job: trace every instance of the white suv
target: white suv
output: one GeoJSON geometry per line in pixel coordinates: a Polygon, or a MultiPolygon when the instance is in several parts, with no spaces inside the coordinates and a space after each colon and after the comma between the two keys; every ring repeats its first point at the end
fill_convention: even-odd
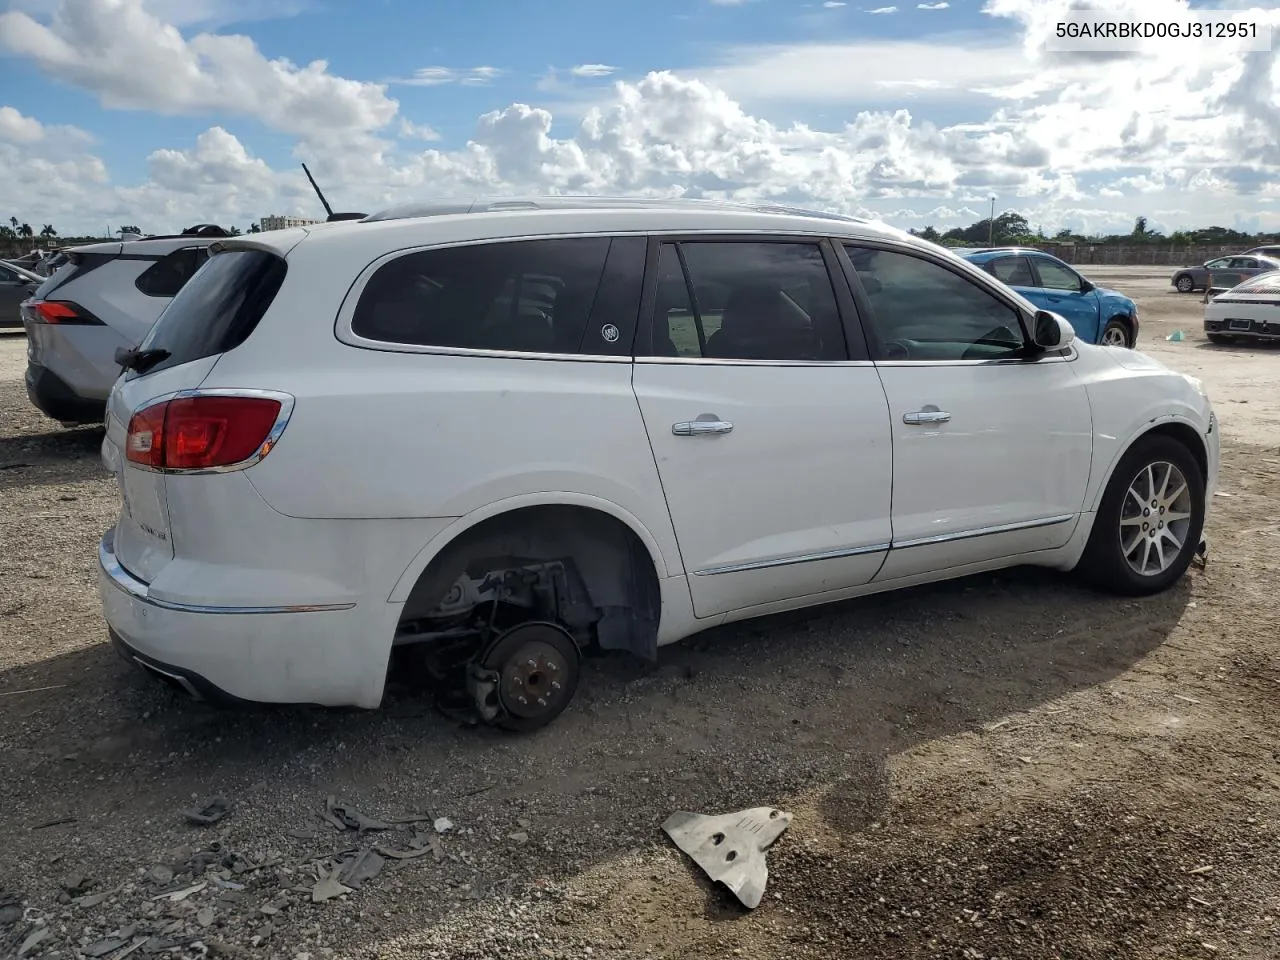
{"type": "Polygon", "coordinates": [[[565,199],[395,209],[358,221],[222,240],[142,344],[110,398],[103,461],[118,475],[124,509],[100,545],[101,593],[112,637],[127,656],[199,697],[377,707],[395,647],[489,722],[530,729],[554,718],[574,694],[581,654],[591,648],[622,649],[653,659],[657,648],[719,623],[1018,564],[1078,570],[1102,587],[1135,595],[1169,588],[1194,558],[1219,465],[1218,430],[1200,384],[1139,354],[1074,342],[1071,327],[946,250],[877,223],[761,206],[565,199]]]}
{"type": "Polygon", "coordinates": [[[168,303],[207,258],[208,244],[229,234],[217,225],[204,224],[189,228],[180,235],[82,245],[60,252],[61,264],[22,304],[21,317],[28,336],[28,363],[25,380],[30,401],[45,414],[67,425],[103,423],[106,396],[121,372],[115,353],[137,346],[168,303]]]}

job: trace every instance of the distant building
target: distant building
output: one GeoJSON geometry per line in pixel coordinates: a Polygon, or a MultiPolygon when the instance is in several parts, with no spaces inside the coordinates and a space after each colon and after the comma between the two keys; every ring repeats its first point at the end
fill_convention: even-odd
{"type": "Polygon", "coordinates": [[[265,231],[284,229],[315,224],[322,221],[315,219],[300,217],[271,215],[262,217],[259,222],[260,230],[265,231]]]}

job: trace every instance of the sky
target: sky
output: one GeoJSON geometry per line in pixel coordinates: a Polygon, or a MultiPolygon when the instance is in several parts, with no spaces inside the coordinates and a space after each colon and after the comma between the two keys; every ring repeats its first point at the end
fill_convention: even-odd
{"type": "MultiPolygon", "coordinates": [[[[245,228],[265,214],[324,215],[299,165],[305,160],[336,210],[371,212],[404,200],[550,193],[711,197],[777,202],[871,217],[904,227],[967,225],[996,211],[1015,210],[1046,231],[1127,232],[1140,214],[1162,231],[1216,225],[1280,232],[1280,68],[1276,49],[1248,53],[1227,41],[1164,40],[1119,55],[1049,50],[1055,21],[1077,0],[847,0],[470,0],[462,4],[390,0],[0,0],[0,219],[54,225],[61,234],[101,234],[125,224],[160,233],[203,221],[245,228]]],[[[1252,10],[1247,0],[1101,0],[1121,19],[1160,22],[1194,9],[1252,10]]],[[[1280,4],[1250,13],[1280,37],[1280,4]]]]}

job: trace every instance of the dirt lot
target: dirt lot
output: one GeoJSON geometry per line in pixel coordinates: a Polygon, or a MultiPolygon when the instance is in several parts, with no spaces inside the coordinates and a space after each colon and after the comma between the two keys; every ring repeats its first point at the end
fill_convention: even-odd
{"type": "Polygon", "coordinates": [[[578,703],[550,729],[524,739],[458,728],[410,693],[395,693],[382,713],[279,710],[227,715],[188,703],[122,663],[106,645],[94,585],[94,542],[115,517],[116,492],[97,462],[98,432],[64,430],[31,410],[22,391],[23,338],[0,336],[0,957],[92,956],[371,957],[1131,958],[1280,956],[1280,774],[1274,725],[1280,717],[1280,504],[1273,493],[1280,478],[1280,347],[1210,347],[1199,334],[1200,298],[1174,295],[1164,270],[1097,268],[1089,274],[1140,299],[1143,348],[1207,382],[1226,438],[1221,493],[1212,504],[1210,563],[1166,595],[1136,602],[1095,595],[1049,573],[1016,571],[723,629],[666,651],[653,669],[616,659],[591,664],[578,703]],[[720,813],[757,805],[780,805],[796,818],[772,852],[766,902],[749,915],[704,882],[658,830],[673,809],[720,813]],[[311,903],[316,863],[372,845],[427,855],[395,860],[345,898],[311,903]],[[341,832],[323,817],[329,795],[373,818],[429,820],[372,833],[341,832]],[[188,826],[181,812],[212,793],[232,800],[232,814],[213,827],[188,826]],[[438,837],[429,821],[440,816],[457,825],[438,837]]]}

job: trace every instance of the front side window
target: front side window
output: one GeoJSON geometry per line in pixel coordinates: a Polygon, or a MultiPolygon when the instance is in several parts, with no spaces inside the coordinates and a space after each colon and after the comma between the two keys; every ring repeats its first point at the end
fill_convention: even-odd
{"type": "Polygon", "coordinates": [[[1078,292],[1081,288],[1080,277],[1073,271],[1063,265],[1051,260],[1037,258],[1036,266],[1040,279],[1040,286],[1049,289],[1078,292]]]}
{"type": "Polygon", "coordinates": [[[1220,269],[1224,268],[1228,265],[1229,261],[1227,258],[1219,258],[1205,263],[1205,267],[1209,269],[1220,269]]]}
{"type": "MultiPolygon", "coordinates": [[[[541,353],[576,354],[584,343],[585,336],[610,250],[610,238],[592,237],[486,243],[414,252],[391,260],[377,269],[364,288],[352,319],[352,332],[365,339],[404,345],[541,353]]],[[[622,340],[622,329],[601,334],[601,342],[616,343],[622,340]]],[[[627,320],[620,315],[614,326],[627,320]]]]}
{"type": "Polygon", "coordinates": [[[795,241],[697,241],[662,244],[659,257],[657,290],[653,316],[653,353],[660,356],[712,359],[811,362],[845,360],[848,356],[831,279],[819,243],[795,241]]]}
{"type": "Polygon", "coordinates": [[[135,281],[135,285],[139,291],[150,296],[171,298],[177,294],[191,277],[208,258],[208,246],[181,248],[165,256],[146,269],[135,281]]]}
{"type": "Polygon", "coordinates": [[[967,278],[927,259],[900,252],[846,245],[846,251],[868,299],[872,316],[863,318],[877,360],[928,361],[1009,359],[1019,355],[1026,343],[1016,310],[967,278]]]}

